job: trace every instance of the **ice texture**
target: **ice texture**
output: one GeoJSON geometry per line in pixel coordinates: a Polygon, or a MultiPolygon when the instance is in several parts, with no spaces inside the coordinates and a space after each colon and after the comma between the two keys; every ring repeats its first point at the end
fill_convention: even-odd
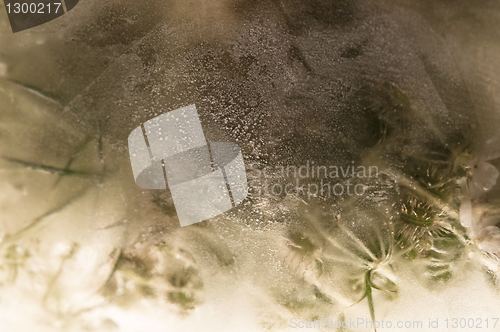
{"type": "MultiPolygon", "coordinates": [[[[306,321],[326,318],[338,321],[362,318],[368,321],[423,321],[425,331],[430,319],[494,319],[500,307],[498,249],[500,107],[500,4],[493,2],[318,0],[251,1],[247,0],[196,0],[106,1],[82,0],[70,13],[41,26],[12,35],[4,8],[0,9],[0,328],[6,331],[291,331],[290,318],[306,321]],[[304,197],[298,194],[250,196],[229,212],[181,229],[170,188],[154,191],[137,186],[129,156],[128,137],[138,126],[166,112],[196,104],[206,141],[237,143],[248,168],[247,176],[275,165],[358,165],[378,167],[378,176],[366,180],[363,196],[304,197]]],[[[363,331],[372,329],[347,327],[344,331],[363,331]]],[[[137,146],[136,153],[146,154],[145,146],[137,146]]],[[[434,331],[450,331],[442,325],[434,331]]],[[[225,169],[229,181],[232,169],[225,169]]]]}

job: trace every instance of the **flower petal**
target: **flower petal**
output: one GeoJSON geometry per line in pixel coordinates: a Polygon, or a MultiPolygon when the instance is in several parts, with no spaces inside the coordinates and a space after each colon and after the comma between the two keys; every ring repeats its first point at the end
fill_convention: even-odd
{"type": "Polygon", "coordinates": [[[496,184],[499,174],[499,172],[496,167],[489,163],[484,161],[480,161],[475,165],[472,179],[472,183],[479,191],[484,193],[492,188],[496,184]]]}
{"type": "Polygon", "coordinates": [[[460,207],[459,215],[461,224],[465,227],[469,229],[472,228],[473,221],[472,206],[470,199],[465,199],[462,203],[460,207]]]}
{"type": "Polygon", "coordinates": [[[491,253],[500,254],[500,228],[493,226],[488,226],[481,231],[478,238],[478,246],[483,250],[491,253]]]}

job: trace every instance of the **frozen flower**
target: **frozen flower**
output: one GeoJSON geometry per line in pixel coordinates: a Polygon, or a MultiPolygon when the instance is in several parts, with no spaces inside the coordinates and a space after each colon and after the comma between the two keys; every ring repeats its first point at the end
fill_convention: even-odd
{"type": "Polygon", "coordinates": [[[470,167],[470,171],[471,175],[468,182],[468,189],[470,198],[475,199],[477,198],[494,187],[499,176],[499,170],[492,164],[490,162],[500,157],[500,135],[496,135],[496,136],[487,140],[479,153],[477,158],[473,161],[470,167]]]}
{"type": "Polygon", "coordinates": [[[497,256],[500,255],[500,228],[496,226],[488,226],[481,230],[478,236],[478,245],[482,250],[496,254],[497,256]]]}
{"type": "Polygon", "coordinates": [[[474,161],[471,169],[472,175],[468,182],[468,189],[470,198],[474,199],[479,197],[492,188],[493,188],[497,181],[499,174],[497,168],[488,162],[483,160],[474,161]]]}
{"type": "Polygon", "coordinates": [[[460,220],[462,224],[467,230],[467,234],[472,241],[477,244],[480,249],[491,254],[500,255],[500,214],[493,213],[494,211],[483,206],[479,206],[473,207],[470,199],[466,199],[462,204],[460,210],[460,220]]]}
{"type": "Polygon", "coordinates": [[[467,180],[463,182],[466,196],[461,205],[460,210],[460,222],[466,228],[468,237],[483,251],[498,256],[500,255],[500,214],[497,209],[490,206],[486,206],[478,202],[479,198],[489,191],[496,185],[499,175],[498,169],[488,161],[494,160],[499,157],[498,148],[499,137],[486,141],[485,147],[487,152],[483,151],[480,158],[476,158],[470,165],[467,180]]]}

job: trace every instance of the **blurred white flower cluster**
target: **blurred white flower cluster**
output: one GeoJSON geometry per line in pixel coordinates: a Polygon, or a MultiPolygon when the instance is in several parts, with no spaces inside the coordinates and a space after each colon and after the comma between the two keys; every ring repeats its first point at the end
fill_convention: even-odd
{"type": "MultiPolygon", "coordinates": [[[[473,160],[468,167],[468,173],[466,178],[463,178],[461,182],[464,194],[464,198],[460,208],[460,219],[461,223],[466,229],[468,237],[482,250],[498,259],[500,256],[500,206],[494,204],[496,202],[493,197],[493,205],[491,199],[484,199],[484,196],[494,188],[497,183],[499,172],[497,168],[488,161],[497,159],[500,155],[491,155],[483,158],[480,157],[473,160]]],[[[488,145],[494,145],[498,146],[498,139],[492,139],[487,142],[488,145]]]]}

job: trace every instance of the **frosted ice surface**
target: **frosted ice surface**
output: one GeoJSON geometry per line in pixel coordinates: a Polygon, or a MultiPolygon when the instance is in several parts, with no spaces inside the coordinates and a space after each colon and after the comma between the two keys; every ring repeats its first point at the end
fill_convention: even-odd
{"type": "MultiPolygon", "coordinates": [[[[422,320],[424,325],[435,319],[494,319],[500,306],[498,282],[498,175],[499,71],[498,4],[428,2],[310,1],[97,1],[81,1],[69,14],[32,30],[12,35],[5,15],[0,13],[0,326],[7,331],[291,331],[289,319],[314,320],[319,318],[406,321],[422,320]],[[255,188],[234,185],[242,180],[235,170],[246,164],[248,180],[261,173],[260,180],[284,186],[295,179],[263,177],[265,166],[300,166],[314,161],[316,165],[378,166],[378,177],[363,180],[364,196],[319,197],[296,194],[243,197],[255,188]],[[153,156],[191,148],[187,154],[163,161],[170,179],[151,183],[148,179],[164,179],[161,161],[142,180],[136,171],[151,164],[141,125],[145,126],[153,156]],[[237,207],[208,221],[180,228],[179,217],[209,210],[203,202],[218,207],[210,216],[233,207],[226,183],[237,207]],[[170,126],[177,118],[162,113],[196,103],[199,121],[188,112],[176,114],[189,126],[170,126]],[[191,202],[180,210],[174,203],[178,184],[196,176],[193,192],[178,191],[183,201],[191,202]],[[218,150],[216,143],[210,143],[214,173],[191,165],[212,166],[205,148],[208,142],[230,142],[241,150],[218,150]],[[170,134],[178,138],[179,147],[166,140],[170,134]]],[[[442,325],[433,331],[449,331],[442,325]]],[[[333,181],[346,185],[346,178],[333,181]]]]}

